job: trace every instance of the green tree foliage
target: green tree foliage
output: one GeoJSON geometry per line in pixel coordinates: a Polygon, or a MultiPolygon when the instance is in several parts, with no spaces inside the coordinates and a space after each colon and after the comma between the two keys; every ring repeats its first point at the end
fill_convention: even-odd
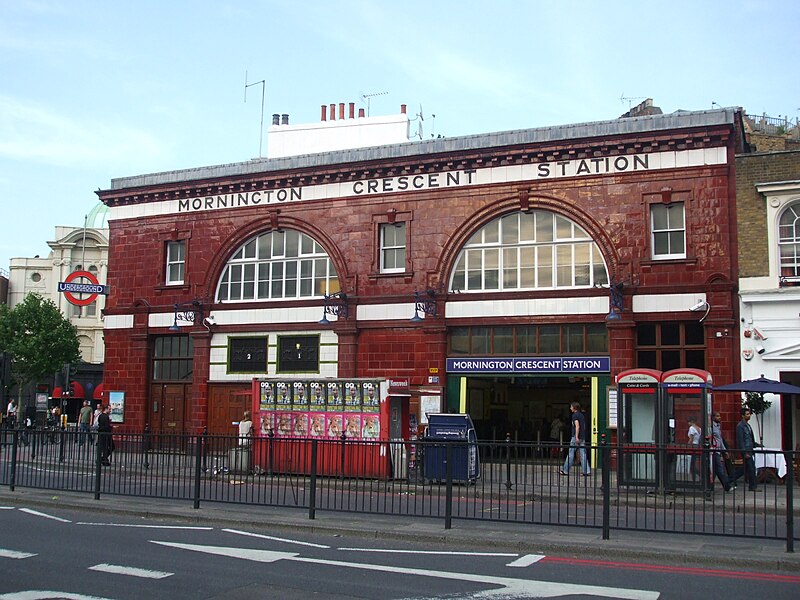
{"type": "Polygon", "coordinates": [[[23,388],[26,384],[48,378],[62,369],[65,364],[80,361],[79,345],[76,328],[65,318],[54,303],[35,293],[30,293],[23,302],[10,309],[6,304],[0,305],[0,350],[10,354],[12,358],[11,367],[12,378],[18,383],[21,398],[23,388]]]}

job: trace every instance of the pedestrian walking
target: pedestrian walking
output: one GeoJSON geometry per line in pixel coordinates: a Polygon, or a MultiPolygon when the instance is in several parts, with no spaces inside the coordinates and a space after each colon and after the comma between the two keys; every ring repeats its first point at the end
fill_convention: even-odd
{"type": "Polygon", "coordinates": [[[5,426],[10,429],[14,428],[16,422],[17,410],[17,405],[15,400],[10,400],[7,406],[6,413],[6,417],[5,426]]]}
{"type": "Polygon", "coordinates": [[[103,405],[98,420],[98,444],[100,453],[101,463],[104,466],[110,466],[110,459],[114,449],[113,436],[113,429],[109,415],[110,409],[108,405],[103,405]]]}
{"type": "Polygon", "coordinates": [[[581,411],[580,403],[575,401],[570,404],[571,418],[571,434],[570,445],[566,460],[562,468],[559,473],[563,476],[568,475],[574,461],[576,450],[578,451],[581,463],[582,475],[587,476],[591,475],[585,446],[586,432],[586,424],[585,417],[581,411]]]}
{"type": "MultiPolygon", "coordinates": [[[[754,448],[760,444],[756,444],[752,428],[749,423],[752,414],[749,408],[743,407],[741,410],[742,418],[736,427],[737,447],[742,454],[743,466],[743,470],[746,482],[750,491],[757,491],[756,473],[754,457],[754,448]]],[[[742,475],[737,473],[736,479],[742,475]]]]}
{"type": "Polygon", "coordinates": [[[79,427],[79,436],[78,443],[83,446],[88,438],[91,444],[91,428],[93,416],[93,411],[88,400],[84,400],[82,408],[80,410],[78,419],[79,427]]]}
{"type": "Polygon", "coordinates": [[[726,463],[729,459],[729,455],[726,443],[722,435],[721,424],[721,414],[717,411],[712,414],[712,438],[711,442],[712,452],[712,464],[713,472],[719,480],[726,493],[736,489],[736,485],[729,479],[726,463]]]}
{"type": "Polygon", "coordinates": [[[690,471],[693,483],[695,482],[700,474],[700,447],[701,431],[697,424],[697,418],[691,415],[688,419],[689,428],[687,434],[688,438],[687,443],[692,449],[690,456],[690,471]]]}

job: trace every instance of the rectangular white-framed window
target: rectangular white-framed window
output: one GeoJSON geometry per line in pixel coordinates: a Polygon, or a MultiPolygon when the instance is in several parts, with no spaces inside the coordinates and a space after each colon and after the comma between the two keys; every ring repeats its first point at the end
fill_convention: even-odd
{"type": "Polygon", "coordinates": [[[184,283],[185,265],[185,240],[167,241],[166,256],[166,285],[176,285],[184,283]]]}
{"type": "Polygon", "coordinates": [[[380,271],[383,273],[391,273],[404,272],[406,269],[406,226],[405,222],[397,222],[393,223],[385,223],[380,225],[380,271]]]}
{"type": "Polygon", "coordinates": [[[683,202],[674,202],[667,204],[650,204],[651,247],[653,259],[681,259],[686,258],[686,244],[685,207],[683,202]]]}

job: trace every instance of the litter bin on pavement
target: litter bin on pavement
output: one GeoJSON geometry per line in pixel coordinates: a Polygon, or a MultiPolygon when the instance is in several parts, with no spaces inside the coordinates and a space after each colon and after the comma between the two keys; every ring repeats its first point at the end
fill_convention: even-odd
{"type": "Polygon", "coordinates": [[[474,482],[480,475],[480,465],[477,444],[477,437],[469,414],[442,414],[429,414],[424,456],[424,477],[429,480],[444,481],[447,477],[447,446],[451,445],[451,455],[452,459],[451,472],[453,481],[474,482]]]}
{"type": "Polygon", "coordinates": [[[232,448],[228,451],[228,472],[234,474],[248,474],[250,471],[250,445],[246,446],[240,446],[232,448]]]}

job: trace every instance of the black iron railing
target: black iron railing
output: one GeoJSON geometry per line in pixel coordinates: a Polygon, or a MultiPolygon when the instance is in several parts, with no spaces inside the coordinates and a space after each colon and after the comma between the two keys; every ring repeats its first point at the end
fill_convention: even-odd
{"type": "MultiPolygon", "coordinates": [[[[206,501],[289,507],[306,510],[313,519],[317,511],[359,512],[442,519],[448,529],[456,518],[599,528],[607,539],[611,530],[618,529],[784,539],[790,552],[796,539],[794,489],[800,458],[796,452],[763,451],[759,454],[758,489],[751,492],[742,477],[736,489],[725,493],[719,481],[712,481],[712,449],[642,447],[618,448],[602,444],[588,448],[590,473],[583,477],[581,466],[574,466],[568,475],[559,474],[569,446],[551,443],[404,441],[357,441],[345,439],[293,439],[269,437],[242,440],[235,436],[206,435],[113,434],[114,449],[109,466],[103,465],[97,435],[67,431],[0,430],[0,485],[91,493],[96,498],[109,494],[191,501],[196,509],[206,501]],[[651,464],[661,455],[669,468],[666,486],[647,479],[651,464]]],[[[733,463],[743,463],[733,450],[733,463]]]]}

